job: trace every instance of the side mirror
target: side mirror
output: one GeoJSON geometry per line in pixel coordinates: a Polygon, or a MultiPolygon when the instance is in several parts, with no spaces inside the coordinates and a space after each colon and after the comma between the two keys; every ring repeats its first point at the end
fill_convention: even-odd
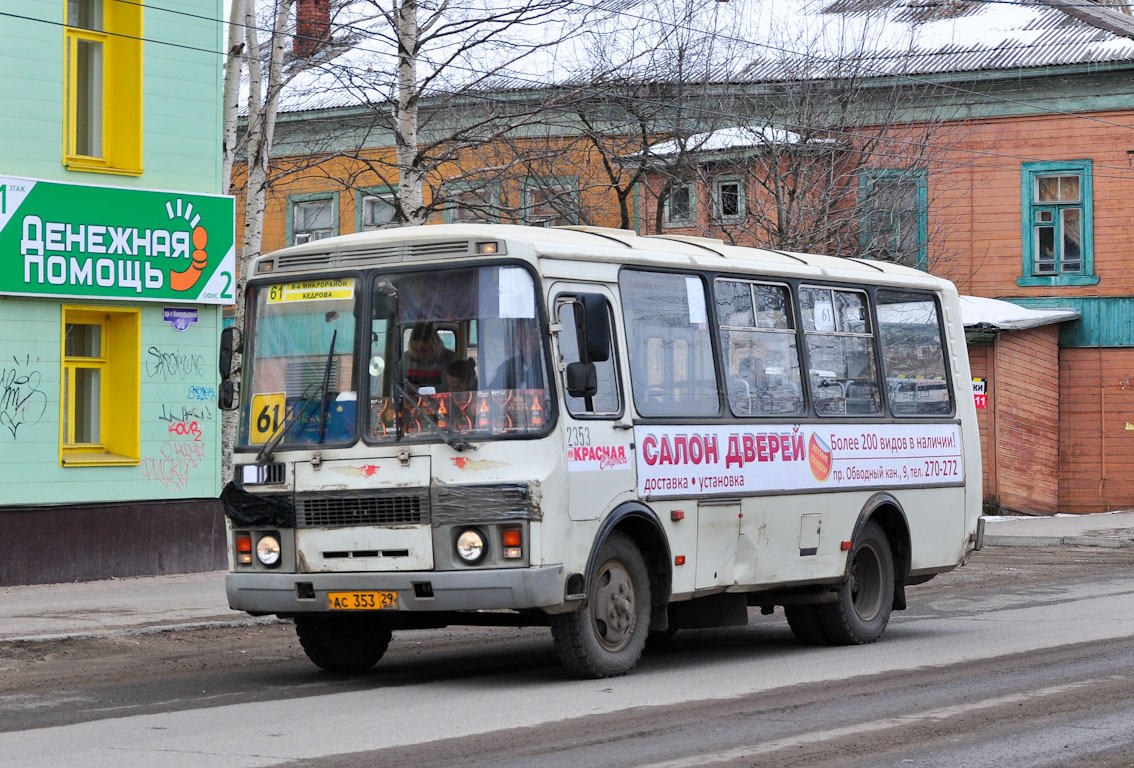
{"type": "Polygon", "coordinates": [[[573,362],[568,364],[566,368],[566,386],[569,396],[577,398],[589,398],[594,396],[598,391],[596,366],[592,363],[573,362]]]}
{"type": "Polygon", "coordinates": [[[609,359],[611,347],[611,333],[608,307],[605,297],[600,294],[581,294],[576,297],[575,309],[576,335],[580,342],[580,357],[583,362],[602,362],[609,359]]]}
{"type": "Polygon", "coordinates": [[[231,366],[232,358],[236,343],[235,335],[236,331],[235,327],[230,326],[223,329],[220,336],[219,357],[219,372],[222,380],[227,380],[231,374],[231,366]]]}
{"type": "Polygon", "coordinates": [[[236,389],[235,383],[230,379],[226,379],[221,382],[218,395],[218,408],[223,411],[229,411],[236,410],[237,406],[236,389]]]}

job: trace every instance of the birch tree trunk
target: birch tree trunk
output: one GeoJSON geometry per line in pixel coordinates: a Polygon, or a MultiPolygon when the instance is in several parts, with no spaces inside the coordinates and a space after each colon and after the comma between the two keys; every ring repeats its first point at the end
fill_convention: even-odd
{"type": "Polygon", "coordinates": [[[223,111],[222,146],[223,156],[221,192],[227,195],[231,190],[231,175],[236,153],[238,116],[239,108],[240,81],[244,63],[245,37],[243,28],[249,0],[232,0],[227,33],[228,42],[224,75],[222,107],[223,111]]]}
{"type": "Polygon", "coordinates": [[[395,31],[398,43],[397,91],[394,109],[396,159],[399,175],[399,197],[408,225],[425,224],[424,195],[425,171],[417,161],[418,145],[418,114],[419,98],[416,66],[420,31],[417,18],[418,5],[416,0],[403,0],[397,10],[395,21],[395,31]]]}
{"type": "MultiPolygon", "coordinates": [[[[244,60],[248,66],[247,174],[244,212],[244,233],[236,289],[234,325],[241,333],[244,329],[245,307],[244,292],[249,265],[261,252],[263,219],[269,182],[269,166],[282,81],[284,48],[290,38],[286,31],[293,0],[279,0],[275,3],[267,80],[263,80],[263,69],[259,58],[260,44],[255,0],[233,0],[243,5],[244,60]]],[[[236,434],[238,411],[227,412],[222,420],[222,484],[232,478],[232,455],[236,434]]],[[[232,378],[240,387],[242,366],[242,344],[234,352],[232,360],[232,378]]],[[[239,70],[237,66],[233,80],[234,91],[239,86],[239,70]]],[[[236,8],[230,28],[230,35],[236,33],[236,8]]],[[[229,119],[227,112],[229,103],[226,99],[226,127],[229,119]]],[[[236,106],[234,101],[232,122],[234,126],[236,106]]],[[[226,71],[226,78],[233,70],[230,66],[226,71]]],[[[232,42],[230,52],[239,46],[232,42]]],[[[226,79],[226,97],[229,84],[226,79]]]]}

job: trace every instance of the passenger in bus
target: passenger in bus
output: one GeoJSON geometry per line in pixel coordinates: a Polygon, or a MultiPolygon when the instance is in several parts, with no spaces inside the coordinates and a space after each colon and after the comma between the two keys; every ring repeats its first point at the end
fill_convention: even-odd
{"type": "Polygon", "coordinates": [[[408,352],[403,361],[403,380],[418,392],[424,387],[431,387],[435,393],[444,389],[445,381],[444,376],[446,370],[456,355],[445,347],[432,323],[421,323],[412,328],[408,344],[408,352]]]}
{"type": "Polygon", "coordinates": [[[450,363],[446,369],[446,387],[449,392],[471,392],[477,390],[476,365],[474,360],[468,359],[457,359],[450,363]]]}

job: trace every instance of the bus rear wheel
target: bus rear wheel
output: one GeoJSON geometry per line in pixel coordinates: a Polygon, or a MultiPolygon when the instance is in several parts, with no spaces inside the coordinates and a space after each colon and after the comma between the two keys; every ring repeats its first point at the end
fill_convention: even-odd
{"type": "Polygon", "coordinates": [[[344,616],[325,618],[295,618],[296,632],[304,651],[310,660],[319,667],[330,672],[351,673],[365,672],[374,666],[387,649],[393,633],[387,625],[373,616],[344,616]]]}
{"type": "Polygon", "coordinates": [[[651,610],[650,582],[644,559],[633,541],[618,532],[609,536],[600,549],[596,568],[590,582],[586,604],[578,611],[553,616],[551,626],[556,651],[564,667],[574,675],[587,678],[601,678],[624,675],[634,667],[640,658],[648,636],[651,610]]]}
{"type": "Polygon", "coordinates": [[[785,615],[790,628],[797,641],[806,645],[826,644],[827,640],[818,616],[815,605],[807,604],[800,605],[788,605],[784,607],[785,615]]]}
{"type": "Polygon", "coordinates": [[[836,602],[814,606],[824,635],[832,644],[847,645],[874,643],[882,635],[892,612],[895,583],[893,557],[886,534],[878,523],[872,520],[866,523],[851,550],[847,581],[838,587],[836,602]]]}

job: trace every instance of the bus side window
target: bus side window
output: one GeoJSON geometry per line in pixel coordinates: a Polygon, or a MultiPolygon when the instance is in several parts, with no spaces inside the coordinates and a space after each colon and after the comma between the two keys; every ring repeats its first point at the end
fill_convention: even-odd
{"type": "MultiPolygon", "coordinates": [[[[564,386],[564,398],[568,412],[574,416],[600,416],[616,418],[621,414],[621,399],[616,364],[616,354],[612,352],[606,360],[593,362],[596,369],[598,386],[597,392],[591,400],[592,409],[588,410],[585,399],[569,396],[564,386]]],[[[562,328],[558,335],[559,352],[565,365],[580,361],[579,346],[575,321],[575,306],[570,296],[557,298],[557,316],[562,328]]],[[[613,335],[614,321],[608,304],[606,309],[609,323],[613,335]]]]}
{"type": "Polygon", "coordinates": [[[877,293],[878,332],[881,345],[887,393],[891,410],[897,416],[950,415],[953,407],[947,375],[939,309],[932,295],[922,293],[880,289],[877,293]]]}
{"type": "Polygon", "coordinates": [[[706,291],[701,278],[693,274],[648,272],[634,269],[624,269],[619,276],[624,326],[633,400],[639,414],[646,417],[685,416],[717,416],[720,410],[719,389],[710,332],[706,291]]]}
{"type": "Polygon", "coordinates": [[[801,286],[799,293],[812,399],[819,415],[871,415],[880,413],[882,403],[874,351],[867,296],[864,292],[817,286],[801,286]]]}
{"type": "Polygon", "coordinates": [[[804,404],[800,364],[788,286],[750,281],[717,278],[714,287],[729,404],[733,415],[742,417],[799,414],[803,412],[804,404]]]}

